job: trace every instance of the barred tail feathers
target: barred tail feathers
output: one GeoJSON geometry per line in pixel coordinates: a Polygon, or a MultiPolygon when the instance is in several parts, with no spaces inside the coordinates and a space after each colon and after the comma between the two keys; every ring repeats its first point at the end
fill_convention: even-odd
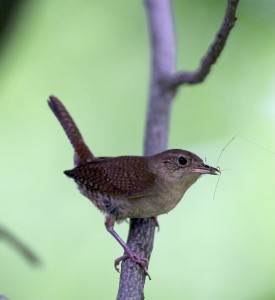
{"type": "Polygon", "coordinates": [[[74,159],[75,161],[75,165],[80,165],[88,162],[94,159],[94,156],[85,143],[83,138],[74,121],[65,107],[61,101],[53,95],[49,97],[48,104],[54,114],[60,123],[64,130],[73,147],[75,151],[75,155],[74,159]]]}

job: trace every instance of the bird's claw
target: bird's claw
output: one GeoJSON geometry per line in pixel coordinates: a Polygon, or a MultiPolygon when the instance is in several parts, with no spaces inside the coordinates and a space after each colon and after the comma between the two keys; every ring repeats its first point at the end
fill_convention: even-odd
{"type": "Polygon", "coordinates": [[[150,218],[154,221],[155,225],[156,228],[157,226],[157,230],[159,233],[160,229],[160,226],[158,220],[156,216],[150,218]]]}
{"type": "Polygon", "coordinates": [[[127,251],[124,255],[116,259],[114,262],[115,269],[119,272],[119,268],[118,267],[120,263],[121,262],[129,258],[130,259],[135,263],[139,265],[140,265],[144,272],[147,277],[151,280],[151,278],[146,267],[148,263],[148,259],[145,258],[138,255],[131,251],[127,251]]]}

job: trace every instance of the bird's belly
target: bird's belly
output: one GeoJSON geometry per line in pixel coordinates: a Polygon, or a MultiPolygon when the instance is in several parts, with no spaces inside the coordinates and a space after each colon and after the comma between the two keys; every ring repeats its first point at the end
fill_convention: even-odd
{"type": "Polygon", "coordinates": [[[182,191],[174,193],[172,192],[161,193],[161,196],[152,196],[132,198],[126,198],[113,196],[94,191],[92,192],[84,186],[80,187],[80,192],[85,196],[89,198],[103,213],[115,215],[117,220],[120,220],[128,218],[139,218],[152,217],[167,213],[171,210],[178,204],[182,197],[184,193],[182,191]]]}
{"type": "Polygon", "coordinates": [[[118,219],[131,218],[137,218],[152,217],[167,213],[175,207],[181,199],[182,195],[179,197],[171,199],[168,194],[167,197],[163,197],[159,198],[152,197],[132,199],[122,199],[117,201],[117,203],[119,214],[117,217],[118,219]]]}

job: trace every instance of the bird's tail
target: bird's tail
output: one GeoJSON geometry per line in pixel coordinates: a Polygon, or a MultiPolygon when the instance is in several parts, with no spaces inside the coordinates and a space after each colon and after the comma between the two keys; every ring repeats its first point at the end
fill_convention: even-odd
{"type": "Polygon", "coordinates": [[[82,136],[75,123],[73,119],[60,100],[56,97],[52,95],[49,98],[48,102],[49,106],[53,112],[63,128],[75,151],[74,161],[76,166],[81,165],[90,161],[94,159],[94,156],[85,143],[82,136]]]}

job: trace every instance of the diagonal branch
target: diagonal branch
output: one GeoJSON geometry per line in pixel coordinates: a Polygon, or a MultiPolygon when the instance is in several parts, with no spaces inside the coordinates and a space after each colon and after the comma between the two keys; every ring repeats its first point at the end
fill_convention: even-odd
{"type": "Polygon", "coordinates": [[[30,263],[35,265],[36,264],[40,264],[40,261],[36,254],[28,247],[21,241],[15,236],[3,227],[0,227],[0,240],[2,239],[4,240],[11,246],[20,254],[30,263]]]}
{"type": "Polygon", "coordinates": [[[201,59],[201,63],[199,67],[196,71],[192,72],[179,72],[170,77],[167,77],[167,82],[169,87],[175,88],[183,84],[195,84],[203,82],[211,70],[212,65],[216,62],[220,55],[223,50],[232,28],[233,28],[237,19],[236,16],[236,12],[239,0],[228,0],[225,14],[222,25],[217,33],[215,38],[204,57],[201,59]]]}

